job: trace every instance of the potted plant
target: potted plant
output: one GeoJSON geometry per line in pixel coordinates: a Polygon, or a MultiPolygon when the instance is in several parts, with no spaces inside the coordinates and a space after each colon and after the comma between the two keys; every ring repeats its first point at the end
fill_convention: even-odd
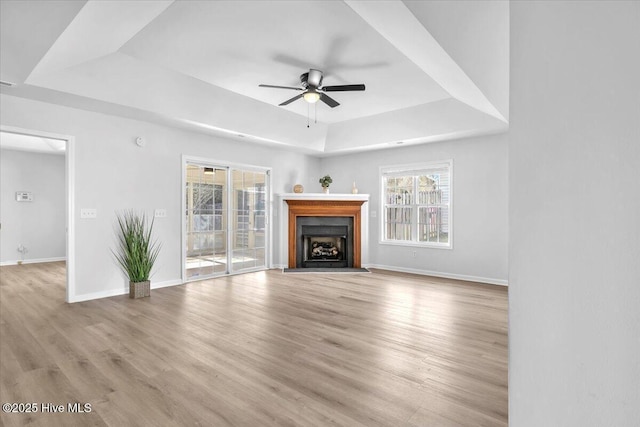
{"type": "Polygon", "coordinates": [[[118,229],[117,242],[117,249],[113,253],[118,263],[130,281],[129,294],[131,298],[150,297],[150,274],[159,253],[160,245],[156,240],[152,239],[152,235],[154,220],[148,223],[146,215],[130,210],[117,214],[118,229]]]}
{"type": "Polygon", "coordinates": [[[319,183],[321,184],[324,193],[328,193],[329,191],[329,186],[332,182],[332,178],[328,175],[325,175],[319,179],[319,183]]]}

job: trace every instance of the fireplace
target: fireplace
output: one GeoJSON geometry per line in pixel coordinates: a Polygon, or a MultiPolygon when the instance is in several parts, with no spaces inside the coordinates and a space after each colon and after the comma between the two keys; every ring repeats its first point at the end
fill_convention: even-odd
{"type": "Polygon", "coordinates": [[[353,217],[304,217],[298,216],[296,222],[296,233],[297,239],[296,268],[353,268],[353,217]]]}
{"type": "Polygon", "coordinates": [[[354,200],[346,200],[300,199],[296,200],[284,199],[288,205],[288,265],[289,269],[314,268],[361,268],[361,212],[362,206],[366,199],[354,200]]]}

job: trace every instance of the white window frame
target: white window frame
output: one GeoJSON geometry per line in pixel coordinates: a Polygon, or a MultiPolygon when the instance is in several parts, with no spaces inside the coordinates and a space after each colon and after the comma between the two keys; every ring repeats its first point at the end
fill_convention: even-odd
{"type": "Polygon", "coordinates": [[[403,246],[421,247],[443,249],[453,249],[453,178],[454,172],[452,159],[421,163],[390,166],[382,166],[379,168],[380,200],[379,243],[384,245],[403,246]],[[427,172],[431,169],[440,169],[446,166],[449,171],[448,236],[448,242],[423,242],[418,240],[418,214],[420,204],[414,202],[408,207],[412,207],[412,213],[411,226],[412,224],[411,240],[386,240],[386,211],[387,207],[386,198],[386,188],[385,177],[392,175],[411,175],[415,172],[415,176],[424,174],[420,172],[427,172]]]}

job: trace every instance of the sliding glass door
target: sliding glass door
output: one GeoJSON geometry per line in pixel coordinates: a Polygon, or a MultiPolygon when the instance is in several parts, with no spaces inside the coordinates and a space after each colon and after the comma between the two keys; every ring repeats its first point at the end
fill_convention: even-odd
{"type": "Polygon", "coordinates": [[[185,280],[195,280],[220,275],[267,268],[269,176],[268,171],[187,161],[185,171],[185,191],[184,200],[185,212],[184,225],[185,229],[184,256],[185,280]]]}

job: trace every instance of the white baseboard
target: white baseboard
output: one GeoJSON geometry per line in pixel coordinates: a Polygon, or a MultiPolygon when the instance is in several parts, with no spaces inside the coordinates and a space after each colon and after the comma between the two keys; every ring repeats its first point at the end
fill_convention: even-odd
{"type": "MultiPolygon", "coordinates": [[[[66,257],[54,257],[50,258],[30,259],[22,260],[21,264],[46,263],[51,262],[66,261],[66,257]]],[[[0,266],[18,265],[21,262],[18,260],[11,260],[7,261],[0,262],[0,266]]]]}
{"type": "Polygon", "coordinates": [[[121,289],[114,289],[110,290],[91,293],[87,294],[77,295],[70,298],[69,302],[71,303],[80,302],[110,297],[122,295],[126,294],[129,292],[128,288],[123,288],[121,289]]]}
{"type": "Polygon", "coordinates": [[[151,289],[159,289],[161,288],[175,286],[183,284],[182,280],[178,279],[173,279],[175,280],[171,280],[160,282],[154,283],[152,280],[151,285],[151,289]]]}
{"type": "MultiPolygon", "coordinates": [[[[129,289],[130,288],[126,287],[121,289],[115,289],[80,295],[73,297],[69,302],[73,303],[98,299],[122,295],[125,295],[129,293],[129,289]]],[[[181,280],[177,279],[154,283],[152,280],[151,285],[151,289],[158,289],[166,287],[174,286],[184,284],[181,280]]]]}
{"type": "Polygon", "coordinates": [[[503,286],[508,286],[508,281],[506,280],[491,278],[450,273],[425,270],[392,266],[376,264],[369,264],[364,267],[370,268],[374,268],[399,272],[402,272],[437,277],[475,282],[503,286]]]}

